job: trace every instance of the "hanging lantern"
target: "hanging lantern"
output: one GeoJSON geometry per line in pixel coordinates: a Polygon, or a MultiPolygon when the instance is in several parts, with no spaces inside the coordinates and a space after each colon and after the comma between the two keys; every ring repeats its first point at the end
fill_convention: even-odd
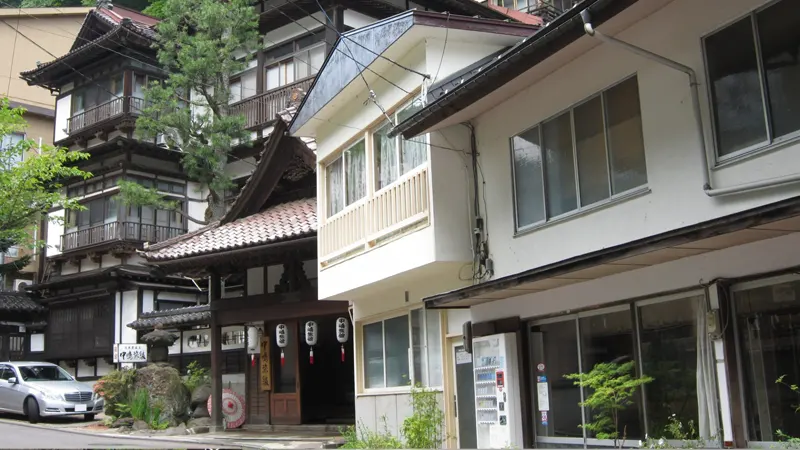
{"type": "Polygon", "coordinates": [[[260,331],[258,327],[251,326],[247,328],[247,350],[250,355],[251,359],[251,366],[255,368],[255,354],[259,352],[259,333],[260,331]]]}
{"type": "Polygon", "coordinates": [[[345,350],[344,343],[348,342],[349,336],[349,328],[347,319],[343,317],[339,317],[336,321],[336,334],[337,340],[340,344],[341,350],[341,361],[344,362],[345,360],[345,350]]]}
{"type": "Polygon", "coordinates": [[[281,366],[283,366],[285,361],[285,355],[283,350],[288,344],[288,327],[284,324],[279,324],[276,328],[276,343],[281,350],[280,356],[281,366]]]}
{"type": "Polygon", "coordinates": [[[313,347],[317,342],[317,334],[318,327],[316,321],[308,321],[305,325],[305,336],[306,342],[310,347],[310,364],[314,365],[314,358],[313,347]]]}

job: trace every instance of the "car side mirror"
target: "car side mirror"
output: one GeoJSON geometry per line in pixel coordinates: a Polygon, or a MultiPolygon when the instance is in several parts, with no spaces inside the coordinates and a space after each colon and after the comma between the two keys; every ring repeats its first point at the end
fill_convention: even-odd
{"type": "Polygon", "coordinates": [[[7,380],[7,382],[10,384],[17,384],[18,382],[17,378],[16,377],[12,377],[7,380]]]}

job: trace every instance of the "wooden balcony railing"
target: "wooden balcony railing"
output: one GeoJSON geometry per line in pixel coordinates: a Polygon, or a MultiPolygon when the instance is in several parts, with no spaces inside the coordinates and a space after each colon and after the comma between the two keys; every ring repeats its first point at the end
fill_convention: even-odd
{"type": "Polygon", "coordinates": [[[379,241],[401,231],[405,228],[429,219],[429,196],[428,167],[424,166],[404,176],[397,182],[378,192],[374,196],[354,205],[324,222],[319,228],[320,259],[324,264],[350,253],[365,250],[379,241]]]}
{"type": "Polygon", "coordinates": [[[131,96],[124,96],[115,98],[106,102],[88,109],[69,118],[67,124],[67,130],[68,134],[72,134],[102,122],[116,117],[126,113],[134,115],[138,115],[144,107],[144,99],[131,96]]]}
{"type": "Polygon", "coordinates": [[[125,240],[145,242],[159,242],[185,233],[186,229],[131,222],[112,222],[64,234],[61,238],[61,251],[65,252],[79,248],[116,240],[125,240]]]}
{"type": "Polygon", "coordinates": [[[310,87],[314,77],[312,76],[245,99],[230,105],[229,111],[231,115],[244,115],[246,122],[246,128],[250,129],[265,125],[275,120],[277,114],[287,107],[291,94],[294,89],[300,89],[306,92],[310,87]]]}

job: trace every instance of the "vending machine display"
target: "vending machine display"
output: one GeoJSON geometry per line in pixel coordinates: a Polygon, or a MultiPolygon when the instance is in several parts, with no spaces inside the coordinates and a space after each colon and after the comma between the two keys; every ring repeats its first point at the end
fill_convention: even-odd
{"type": "Polygon", "coordinates": [[[478,448],[502,448],[512,446],[522,446],[522,440],[519,384],[517,378],[518,370],[515,335],[510,333],[473,338],[473,356],[475,375],[476,428],[478,448]]]}

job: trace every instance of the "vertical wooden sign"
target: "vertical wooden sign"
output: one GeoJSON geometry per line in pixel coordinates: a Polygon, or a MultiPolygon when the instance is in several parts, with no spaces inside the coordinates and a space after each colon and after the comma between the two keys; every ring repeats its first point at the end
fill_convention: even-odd
{"type": "Polygon", "coordinates": [[[262,337],[260,347],[260,385],[262,391],[271,391],[271,345],[270,336],[266,335],[262,337]]]}

